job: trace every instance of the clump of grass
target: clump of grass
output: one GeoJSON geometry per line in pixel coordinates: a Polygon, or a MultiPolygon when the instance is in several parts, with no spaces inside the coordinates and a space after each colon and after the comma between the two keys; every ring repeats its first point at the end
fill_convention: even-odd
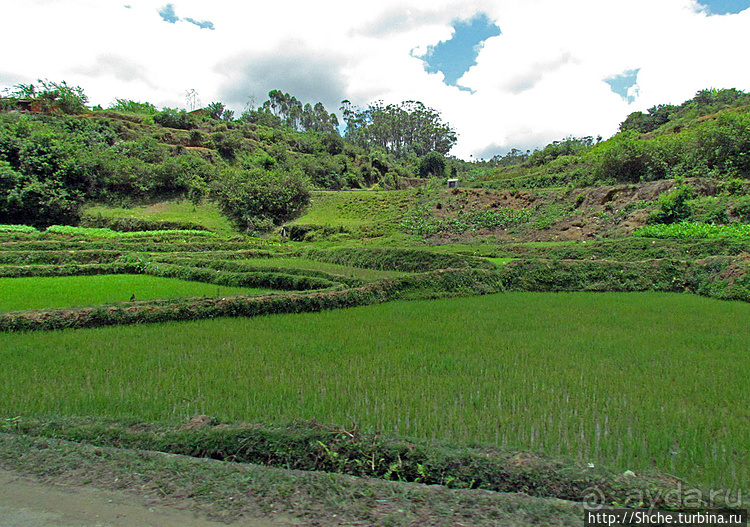
{"type": "MultiPolygon", "coordinates": [[[[164,452],[188,456],[301,470],[343,474],[468,490],[479,489],[508,493],[521,492],[529,496],[581,501],[591,487],[596,486],[609,503],[616,502],[638,506],[628,496],[630,492],[647,487],[665,492],[673,489],[677,481],[657,475],[624,476],[613,470],[566,459],[557,459],[530,452],[506,451],[494,448],[461,446],[389,437],[379,432],[363,432],[357,429],[307,422],[278,425],[224,423],[200,414],[178,428],[160,423],[79,418],[33,419],[18,417],[0,423],[0,431],[54,439],[78,441],[100,446],[164,452]]],[[[706,496],[702,504],[714,499],[713,506],[721,506],[723,496],[706,496]]]]}
{"type": "Polygon", "coordinates": [[[556,499],[535,498],[524,494],[493,493],[354,477],[322,472],[286,470],[256,465],[169,455],[141,450],[109,448],[55,439],[5,434],[0,437],[0,465],[15,472],[43,478],[45,482],[64,483],[67,487],[84,484],[107,489],[127,489],[130,495],[145,495],[149,503],[168,504],[175,503],[181,510],[192,505],[196,513],[222,522],[258,520],[262,525],[281,514],[300,518],[300,524],[328,525],[334,517],[337,524],[406,526],[415,524],[445,527],[467,522],[476,527],[493,527],[568,526],[580,521],[584,511],[580,504],[556,499]]]}

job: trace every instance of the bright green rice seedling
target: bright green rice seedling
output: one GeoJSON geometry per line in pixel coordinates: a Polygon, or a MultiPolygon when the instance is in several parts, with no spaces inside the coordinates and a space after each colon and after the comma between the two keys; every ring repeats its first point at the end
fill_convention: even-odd
{"type": "Polygon", "coordinates": [[[105,303],[128,301],[134,294],[138,300],[162,298],[176,298],[202,296],[222,296],[266,294],[269,290],[246,288],[218,286],[206,283],[190,282],[172,278],[162,278],[146,275],[99,275],[93,276],[40,277],[30,278],[0,278],[0,311],[15,311],[33,309],[60,308],[95,305],[105,303]]]}
{"type": "Polygon", "coordinates": [[[750,338],[746,326],[750,305],[675,294],[557,294],[521,293],[432,301],[400,302],[320,313],[44,333],[0,335],[0,358],[5,374],[0,382],[0,407],[5,415],[91,415],[180,421],[199,412],[230,420],[284,422],[301,419],[381,430],[389,434],[540,451],[639,472],[656,467],[693,483],[746,487],[750,482],[748,421],[750,338]]]}
{"type": "Polygon", "coordinates": [[[128,238],[145,237],[168,236],[172,235],[177,236],[195,236],[218,237],[218,234],[209,231],[193,230],[164,230],[124,232],[116,231],[106,228],[91,228],[67,226],[54,225],[47,228],[47,232],[56,234],[71,235],[79,235],[91,238],[128,238]]]}
{"type": "Polygon", "coordinates": [[[38,231],[34,227],[25,225],[0,225],[0,233],[33,233],[38,231]]]}
{"type": "Polygon", "coordinates": [[[737,240],[745,240],[750,239],[750,224],[744,224],[740,223],[732,224],[714,224],[691,222],[681,222],[670,224],[658,224],[646,225],[637,229],[634,233],[634,236],[653,238],[678,239],[712,239],[723,238],[737,240]]]}

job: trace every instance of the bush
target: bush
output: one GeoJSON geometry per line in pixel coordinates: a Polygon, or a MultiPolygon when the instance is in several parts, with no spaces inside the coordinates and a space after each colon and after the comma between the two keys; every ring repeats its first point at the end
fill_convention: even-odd
{"type": "Polygon", "coordinates": [[[732,208],[732,214],[738,217],[741,221],[746,223],[750,223],[750,197],[746,196],[741,198],[736,202],[732,208]]]}
{"type": "Polygon", "coordinates": [[[187,130],[190,130],[197,127],[197,123],[196,118],[185,111],[167,108],[153,116],[154,121],[164,127],[187,130]]]}
{"type": "Polygon", "coordinates": [[[688,185],[683,184],[678,182],[678,184],[667,192],[660,195],[657,200],[657,204],[661,209],[649,215],[648,223],[661,224],[668,224],[682,221],[690,217],[691,212],[691,208],[688,202],[694,195],[694,189],[688,185]]]}
{"type": "Polygon", "coordinates": [[[628,132],[619,134],[610,140],[601,144],[590,153],[593,158],[594,169],[598,179],[621,182],[634,182],[654,180],[666,177],[666,166],[661,162],[653,144],[646,140],[640,138],[636,133],[628,132]]]}
{"type": "Polygon", "coordinates": [[[218,203],[223,213],[242,231],[250,233],[269,229],[296,217],[309,202],[310,193],[301,175],[294,171],[265,171],[257,168],[249,171],[229,171],[218,187],[218,203]]]}

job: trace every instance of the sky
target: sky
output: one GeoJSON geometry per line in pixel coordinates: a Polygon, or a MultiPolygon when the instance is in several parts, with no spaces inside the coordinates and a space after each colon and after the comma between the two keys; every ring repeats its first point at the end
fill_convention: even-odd
{"type": "Polygon", "coordinates": [[[248,105],[260,106],[274,88],[290,93],[303,102],[321,102],[339,117],[342,99],[362,107],[379,100],[387,104],[415,99],[434,109],[458,132],[458,142],[450,153],[462,159],[488,159],[514,149],[531,150],[570,136],[612,136],[629,113],[661,104],[680,104],[705,88],[735,88],[750,92],[750,71],[743,56],[750,47],[750,0],[367,0],[276,0],[268,3],[231,0],[0,0],[5,24],[0,36],[0,90],[45,79],[82,87],[93,105],[109,106],[118,98],[152,103],[159,107],[188,108],[187,92],[195,93],[201,106],[220,100],[239,115],[248,105]]]}

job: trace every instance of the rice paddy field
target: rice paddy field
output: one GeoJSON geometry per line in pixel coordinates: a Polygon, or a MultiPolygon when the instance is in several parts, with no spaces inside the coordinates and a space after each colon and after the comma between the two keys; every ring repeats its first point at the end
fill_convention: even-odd
{"type": "Polygon", "coordinates": [[[382,431],[390,435],[539,451],[637,472],[657,468],[696,484],[746,488],[750,482],[750,410],[748,304],[720,301],[689,295],[646,293],[512,293],[477,297],[391,303],[317,313],[32,333],[0,334],[0,414],[7,418],[17,415],[85,415],[179,422],[200,412],[225,420],[282,423],[302,419],[382,431]]]}
{"type": "Polygon", "coordinates": [[[207,283],[184,281],[180,279],[156,277],[148,275],[103,275],[99,276],[31,277],[11,278],[0,278],[0,312],[36,309],[77,307],[127,301],[135,294],[137,300],[179,298],[201,296],[220,296],[264,294],[271,291],[264,289],[219,286],[207,283]]]}
{"type": "Polygon", "coordinates": [[[254,258],[236,261],[247,263],[258,268],[279,268],[305,270],[318,271],[336,275],[368,281],[373,281],[385,278],[395,278],[404,276],[409,273],[398,271],[378,270],[335,264],[300,258],[288,257],[277,257],[273,258],[254,258]]]}

